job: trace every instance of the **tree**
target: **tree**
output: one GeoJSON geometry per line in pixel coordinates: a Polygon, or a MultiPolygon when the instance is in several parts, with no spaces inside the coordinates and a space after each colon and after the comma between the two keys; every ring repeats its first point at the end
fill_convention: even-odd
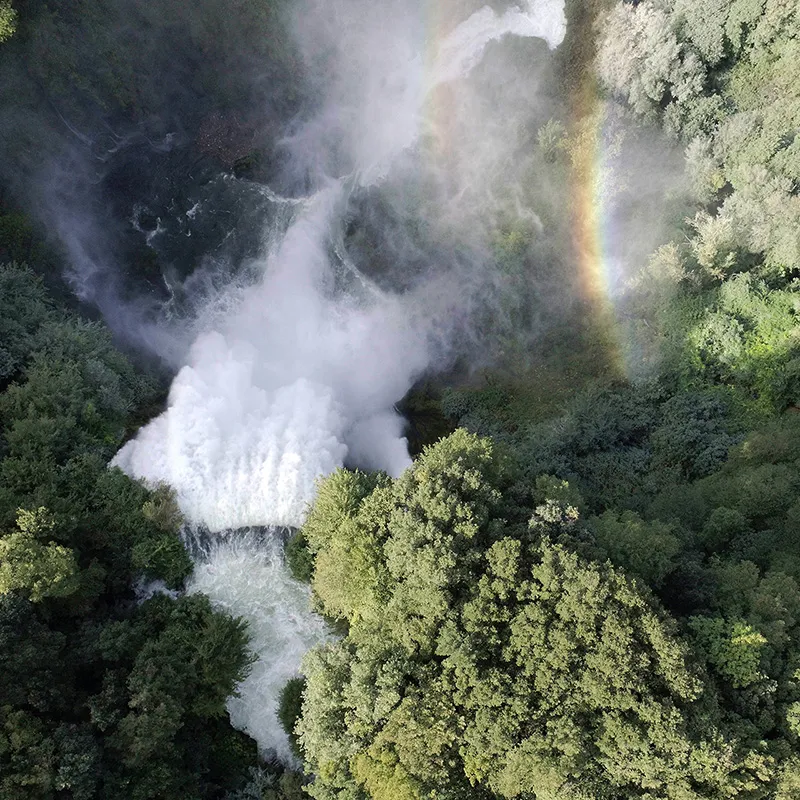
{"type": "Polygon", "coordinates": [[[10,38],[16,30],[17,17],[17,13],[11,4],[10,0],[0,0],[0,44],[10,38]]]}
{"type": "Polygon", "coordinates": [[[35,603],[49,597],[65,597],[75,592],[79,586],[76,576],[78,569],[74,551],[51,542],[43,545],[38,538],[52,529],[52,523],[48,521],[46,509],[41,508],[34,512],[19,511],[18,530],[0,537],[0,595],[19,590],[35,603]]]}
{"type": "Polygon", "coordinates": [[[698,640],[701,649],[710,664],[727,680],[736,688],[746,687],[764,677],[759,668],[764,647],[767,643],[767,639],[750,625],[740,620],[727,620],[720,618],[694,617],[689,619],[689,624],[698,640]]]}
{"type": "Polygon", "coordinates": [[[678,23],[661,3],[646,0],[637,4],[618,3],[606,19],[602,44],[598,58],[598,68],[601,78],[615,91],[622,94],[636,112],[646,117],[655,118],[668,103],[682,103],[693,100],[702,93],[706,77],[706,71],[696,48],[678,37],[678,23]]]}
{"type": "Polygon", "coordinates": [[[0,531],[0,678],[0,796],[46,800],[63,795],[79,800],[136,800],[216,798],[240,783],[241,775],[258,760],[254,741],[232,729],[225,715],[226,701],[249,667],[245,623],[213,610],[204,595],[176,598],[162,594],[138,605],[133,586],[143,575],[179,588],[193,566],[179,535],[181,519],[172,491],[162,486],[150,490],[107,464],[131,424],[131,411],[152,396],[153,385],[114,347],[106,328],[82,321],[55,306],[28,269],[0,266],[0,531]]]}
{"type": "Polygon", "coordinates": [[[295,726],[301,714],[302,708],[302,699],[305,683],[304,678],[297,677],[289,680],[281,691],[278,710],[278,717],[284,730],[288,736],[293,750],[298,758],[303,758],[300,750],[298,737],[295,731],[295,726]]]}
{"type": "Polygon", "coordinates": [[[192,570],[191,560],[179,536],[179,531],[183,521],[173,490],[165,485],[159,485],[141,507],[141,516],[151,524],[151,529],[134,544],[131,553],[131,567],[149,577],[160,578],[170,587],[179,588],[192,570]]]}
{"type": "Polygon", "coordinates": [[[55,785],[53,741],[46,735],[46,726],[36,716],[21,710],[16,710],[10,707],[0,707],[0,794],[5,797],[23,800],[43,800],[52,796],[55,785]]]}
{"type": "Polygon", "coordinates": [[[647,522],[634,512],[629,511],[619,512],[609,510],[600,516],[589,519],[589,525],[595,535],[597,544],[607,553],[610,560],[630,574],[641,577],[650,587],[658,587],[674,565],[674,560],[681,549],[681,541],[675,534],[675,526],[658,520],[647,522]]]}
{"type": "Polygon", "coordinates": [[[37,616],[37,607],[18,594],[2,594],[0,598],[0,706],[30,710],[42,715],[51,711],[61,712],[70,701],[68,686],[74,677],[70,663],[66,657],[67,638],[63,633],[51,629],[37,616]]]}
{"type": "Polygon", "coordinates": [[[382,604],[381,588],[385,578],[379,548],[381,532],[374,526],[366,515],[355,515],[362,500],[387,479],[385,477],[340,469],[320,484],[316,500],[302,529],[301,535],[314,559],[314,568],[312,584],[316,596],[321,599],[327,616],[354,622],[357,616],[370,613],[382,604]]]}
{"type": "Polygon", "coordinates": [[[204,796],[204,777],[212,765],[201,766],[194,757],[200,735],[212,737],[197,753],[198,758],[211,756],[226,743],[223,731],[213,734],[216,719],[224,716],[226,700],[247,673],[250,663],[245,622],[212,610],[208,598],[202,595],[183,596],[176,601],[160,594],[143,603],[133,618],[108,625],[97,633],[97,637],[86,644],[107,665],[101,690],[88,699],[94,724],[101,728],[110,760],[105,778],[108,797],[134,797],[138,800],[149,800],[169,795],[184,798],[204,796]]]}
{"type": "MultiPolygon", "coordinates": [[[[543,796],[597,799],[626,797],[693,798],[727,796],[760,788],[771,776],[769,759],[737,742],[727,731],[714,694],[675,626],[647,591],[612,566],[588,562],[565,546],[575,534],[580,499],[566,484],[548,477],[538,481],[530,527],[519,516],[532,514],[509,500],[515,490],[515,472],[487,440],[458,431],[431,448],[397,481],[382,481],[367,495],[361,477],[334,476],[320,488],[326,512],[312,512],[319,552],[336,552],[338,535],[351,542],[352,525],[373,531],[370,540],[382,604],[374,604],[375,592],[352,595],[347,636],[312,651],[303,664],[307,680],[302,717],[296,726],[313,780],[308,792],[316,798],[441,798],[543,796]],[[320,529],[321,518],[343,519],[331,510],[331,497],[348,522],[320,529]]],[[[609,519],[610,528],[648,528],[634,516],[609,519]]],[[[339,593],[322,590],[318,595],[323,609],[339,607],[339,593]]],[[[656,524],[650,535],[669,538],[670,527],[656,524]]]]}
{"type": "MultiPolygon", "coordinates": [[[[37,334],[43,324],[55,316],[52,304],[45,291],[42,281],[27,267],[12,263],[0,265],[0,348],[0,385],[11,377],[24,365],[35,349],[37,334]]],[[[2,29],[2,5],[0,5],[0,29],[2,29]]]]}
{"type": "Polygon", "coordinates": [[[683,483],[714,473],[726,460],[730,449],[741,440],[730,420],[730,399],[722,392],[685,391],[670,398],[660,407],[661,419],[650,438],[653,454],[653,468],[658,471],[661,483],[683,483]]]}

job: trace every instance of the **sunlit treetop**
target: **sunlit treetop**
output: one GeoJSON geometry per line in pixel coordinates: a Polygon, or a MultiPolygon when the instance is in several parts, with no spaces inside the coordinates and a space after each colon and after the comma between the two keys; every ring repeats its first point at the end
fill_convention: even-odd
{"type": "Polygon", "coordinates": [[[0,0],[0,43],[7,40],[16,32],[17,12],[12,6],[10,0],[0,0]]]}

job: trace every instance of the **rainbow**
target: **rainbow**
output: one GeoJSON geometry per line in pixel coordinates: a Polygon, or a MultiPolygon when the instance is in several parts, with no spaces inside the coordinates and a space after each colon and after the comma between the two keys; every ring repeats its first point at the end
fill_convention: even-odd
{"type": "Polygon", "coordinates": [[[617,293],[612,229],[613,225],[612,202],[613,194],[611,161],[614,148],[609,142],[610,135],[607,126],[607,111],[603,102],[593,97],[588,102],[584,94],[571,121],[572,152],[572,200],[571,209],[574,252],[580,275],[584,301],[591,310],[597,335],[601,337],[608,362],[606,366],[612,377],[621,379],[630,374],[628,358],[623,344],[614,301],[617,293]]]}
{"type": "MultiPolygon", "coordinates": [[[[617,294],[612,228],[614,191],[612,163],[616,147],[615,137],[607,115],[607,107],[597,93],[590,59],[586,57],[578,69],[579,78],[572,91],[568,133],[571,181],[570,196],[574,257],[580,274],[581,298],[592,316],[592,332],[604,355],[603,371],[613,378],[621,379],[630,374],[630,355],[624,343],[614,303],[617,294]]],[[[552,49],[561,44],[566,32],[563,0],[526,0],[524,9],[518,7],[500,15],[486,6],[459,23],[457,3],[430,2],[427,6],[424,28],[433,33],[428,38],[425,58],[427,78],[424,107],[419,120],[436,162],[445,166],[455,157],[458,148],[452,146],[456,136],[455,125],[456,77],[468,74],[489,42],[510,34],[544,39],[552,49]]],[[[577,22],[576,37],[593,37],[593,14],[577,22]]]]}

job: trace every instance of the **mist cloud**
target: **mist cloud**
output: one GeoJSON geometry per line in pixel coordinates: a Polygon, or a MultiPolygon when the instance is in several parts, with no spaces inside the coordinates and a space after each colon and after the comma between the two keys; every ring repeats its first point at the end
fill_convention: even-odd
{"type": "Polygon", "coordinates": [[[258,525],[300,525],[317,479],[344,462],[398,474],[410,463],[398,415],[392,409],[422,372],[447,348],[469,301],[457,271],[439,267],[403,294],[381,291],[336,252],[347,198],[357,187],[383,181],[399,157],[418,140],[426,94],[442,83],[466,76],[478,63],[487,44],[509,34],[541,37],[554,47],[564,36],[563,5],[555,0],[528,3],[499,14],[485,7],[457,26],[438,43],[432,61],[409,3],[381,4],[337,1],[320,7],[311,2],[308,29],[297,30],[311,67],[314,53],[325,53],[322,110],[289,141],[298,170],[314,176],[322,188],[298,206],[285,234],[268,237],[261,278],[225,304],[228,313],[199,335],[173,385],[168,410],[122,449],[115,462],[132,475],[173,485],[187,520],[215,531],[258,525]]]}
{"type": "Polygon", "coordinates": [[[397,474],[409,463],[392,404],[408,390],[415,375],[428,364],[426,338],[421,328],[411,325],[399,299],[375,291],[361,298],[337,292],[329,279],[328,231],[342,189],[336,186],[319,193],[302,208],[277,248],[265,260],[263,281],[248,288],[216,330],[200,334],[190,352],[189,363],[179,371],[171,390],[168,411],[149,425],[119,453],[115,463],[140,478],[172,484],[187,519],[215,531],[258,525],[300,525],[317,478],[344,462],[351,440],[359,459],[397,474]]]}

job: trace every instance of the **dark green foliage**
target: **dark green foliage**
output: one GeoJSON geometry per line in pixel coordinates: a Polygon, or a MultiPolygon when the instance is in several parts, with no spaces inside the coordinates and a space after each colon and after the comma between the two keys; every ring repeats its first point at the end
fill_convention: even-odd
{"type": "Polygon", "coordinates": [[[57,635],[38,622],[26,602],[12,597],[0,599],[0,631],[7,655],[0,663],[0,674],[5,691],[0,703],[7,711],[8,744],[4,753],[0,744],[0,775],[6,781],[24,781],[25,770],[37,770],[39,784],[33,797],[52,797],[55,790],[65,787],[84,798],[158,798],[169,796],[192,798],[213,794],[222,781],[232,782],[255,758],[253,743],[216,721],[224,715],[226,700],[248,669],[244,623],[213,612],[206,597],[195,595],[175,600],[160,594],[120,620],[85,620],[83,628],[57,635]],[[39,750],[14,753],[19,741],[35,736],[39,750]],[[37,752],[50,753],[43,763],[33,762],[37,752]]]}
{"type": "Polygon", "coordinates": [[[689,486],[667,489],[654,499],[649,513],[665,519],[677,518],[698,534],[698,542],[709,554],[725,552],[749,557],[766,567],[773,565],[796,571],[798,554],[793,530],[796,523],[796,505],[800,497],[800,419],[794,414],[788,414],[749,435],[744,442],[732,450],[730,458],[719,471],[689,486]],[[767,545],[759,549],[758,539],[767,536],[767,545]]]}
{"type": "Polygon", "coordinates": [[[159,797],[174,791],[186,794],[183,784],[189,781],[196,787],[204,772],[197,773],[197,754],[192,752],[192,738],[204,720],[220,717],[224,714],[226,698],[246,672],[248,662],[245,656],[246,633],[242,622],[213,612],[207,599],[200,594],[181,598],[176,602],[161,594],[144,603],[133,618],[112,624],[90,635],[85,643],[108,667],[100,692],[87,700],[93,720],[103,732],[106,746],[112,753],[111,773],[105,780],[112,786],[134,785],[140,797],[159,797]]]}
{"type": "Polygon", "coordinates": [[[206,597],[196,595],[175,600],[161,594],[117,622],[95,618],[84,622],[85,627],[60,634],[40,623],[28,602],[13,596],[0,598],[0,639],[3,645],[0,673],[7,740],[0,733],[0,777],[6,789],[30,783],[37,775],[30,797],[53,797],[56,790],[69,787],[77,798],[145,798],[210,796],[224,782],[232,783],[255,758],[253,743],[216,721],[224,714],[225,701],[247,670],[246,635],[243,623],[212,611],[206,597]]]}
{"type": "Polygon", "coordinates": [[[442,437],[452,432],[453,428],[452,420],[443,413],[440,392],[431,384],[423,382],[414,387],[397,406],[397,410],[402,414],[408,423],[405,435],[408,441],[409,453],[413,457],[421,453],[425,446],[433,443],[442,437]]]}
{"type": "Polygon", "coordinates": [[[646,522],[637,513],[629,511],[621,512],[607,511],[599,517],[592,518],[589,522],[599,548],[608,555],[613,563],[623,567],[628,572],[643,579],[648,586],[657,587],[661,585],[665,577],[674,567],[674,561],[681,549],[681,543],[674,526],[657,520],[646,522]]]}
{"type": "Polygon", "coordinates": [[[660,480],[672,483],[681,483],[709,475],[719,468],[727,458],[729,449],[740,440],[741,436],[736,433],[737,423],[731,419],[731,400],[723,392],[701,391],[679,393],[662,404],[660,423],[651,434],[651,443],[653,454],[653,468],[662,476],[660,480]]]}
{"type": "Polygon", "coordinates": [[[310,584],[313,573],[314,567],[314,557],[309,548],[305,534],[301,530],[294,533],[287,543],[284,551],[287,564],[292,575],[295,579],[310,584]]]}
{"type": "Polygon", "coordinates": [[[215,797],[235,785],[257,758],[253,741],[229,728],[224,705],[249,667],[245,623],[213,610],[205,596],[157,596],[137,606],[132,587],[141,578],[160,579],[178,590],[191,570],[191,561],[178,535],[182,517],[168,487],[147,488],[106,464],[121,443],[133,409],[152,398],[154,386],[113,345],[105,327],[80,320],[56,307],[30,269],[13,265],[0,267],[0,297],[4,368],[0,408],[0,797],[48,800],[67,796],[79,800],[142,800],[215,797]]]}
{"type": "Polygon", "coordinates": [[[762,649],[767,643],[767,639],[747,623],[735,620],[731,621],[720,618],[696,617],[689,620],[689,624],[698,640],[698,646],[705,655],[709,663],[735,688],[741,688],[753,684],[763,676],[759,670],[762,649]]]}
{"type": "Polygon", "coordinates": [[[141,515],[149,525],[142,526],[146,532],[134,545],[131,552],[131,562],[133,570],[150,577],[163,579],[168,586],[178,589],[191,571],[191,560],[178,535],[182,518],[172,491],[166,486],[162,485],[152,492],[150,498],[143,503],[140,510],[141,515]]]}
{"type": "Polygon", "coordinates": [[[304,678],[300,677],[290,679],[281,691],[278,709],[278,717],[284,730],[289,737],[294,753],[298,758],[302,758],[299,740],[295,730],[295,726],[302,713],[302,701],[306,682],[304,678]]]}
{"type": "Polygon", "coordinates": [[[107,471],[106,463],[121,444],[131,411],[154,395],[154,383],[136,372],[124,355],[114,348],[109,332],[96,323],[87,323],[56,309],[32,271],[12,265],[0,267],[3,306],[2,323],[7,336],[10,370],[19,376],[0,396],[0,477],[0,526],[10,532],[19,508],[45,508],[52,517],[53,546],[67,546],[81,551],[80,563],[87,566],[92,560],[105,573],[109,588],[121,588],[133,572],[164,579],[172,586],[179,586],[190,570],[190,560],[176,534],[181,520],[172,498],[163,488],[152,494],[117,471],[107,471]]]}
{"type": "Polygon", "coordinates": [[[50,273],[54,262],[53,254],[43,240],[40,232],[35,227],[30,218],[18,211],[4,208],[0,202],[0,263],[7,264],[36,264],[39,274],[50,273]]]}
{"type": "Polygon", "coordinates": [[[184,546],[174,531],[164,533],[159,536],[152,536],[137,542],[131,550],[131,566],[134,571],[148,576],[162,579],[168,587],[177,588],[181,586],[191,570],[191,562],[184,546]]]}
{"type": "Polygon", "coordinates": [[[39,712],[62,709],[69,703],[64,685],[70,683],[69,664],[65,659],[66,635],[50,628],[41,619],[33,605],[25,599],[13,594],[5,594],[0,597],[0,669],[3,679],[0,689],[0,703],[6,708],[27,708],[39,712]]]}
{"type": "MultiPolygon", "coordinates": [[[[382,482],[369,493],[361,476],[336,473],[319,490],[324,510],[312,511],[317,558],[336,554],[355,529],[372,551],[371,591],[350,595],[348,635],[311,653],[305,663],[307,683],[299,729],[303,749],[315,778],[308,791],[316,798],[351,797],[393,798],[526,796],[546,790],[554,797],[599,798],[641,797],[686,798],[738,796],[766,797],[774,774],[769,755],[758,746],[748,749],[718,708],[718,695],[693,662],[689,644],[648,592],[611,567],[589,563],[552,539],[580,537],[579,498],[569,486],[549,477],[537,482],[530,526],[518,519],[524,508],[506,503],[515,477],[488,442],[458,431],[429,450],[397,482],[382,482]]],[[[662,577],[678,545],[670,527],[628,515],[594,522],[604,543],[648,577],[662,577]],[[660,547],[666,560],[648,559],[646,550],[660,547]],[[639,543],[631,528],[653,538],[639,543]]],[[[737,660],[737,652],[708,658],[740,682],[754,677],[751,657],[737,660]]],[[[341,591],[331,583],[316,583],[315,590],[324,611],[342,614],[341,591]]],[[[732,631],[732,646],[761,639],[747,627],[732,631]]]]}
{"type": "Polygon", "coordinates": [[[32,67],[35,76],[52,94],[93,101],[109,111],[115,108],[164,113],[165,89],[192,89],[218,100],[239,100],[249,87],[244,72],[250,58],[262,58],[265,68],[277,72],[279,66],[292,55],[288,44],[274,41],[280,26],[277,3],[244,2],[238,6],[235,14],[226,13],[226,7],[215,0],[204,0],[188,9],[167,2],[135,3],[124,11],[107,2],[91,3],[79,2],[67,7],[47,0],[28,3],[30,17],[27,53],[37,61],[32,67]],[[184,64],[171,71],[163,59],[170,57],[182,61],[205,52],[210,64],[200,67],[193,86],[163,85],[164,80],[175,81],[184,64]],[[170,34],[175,39],[166,47],[170,34]],[[75,82],[69,93],[69,82],[75,82]]]}
{"type": "Polygon", "coordinates": [[[0,387],[26,363],[36,346],[35,337],[45,322],[55,317],[52,305],[40,280],[26,267],[12,263],[0,265],[0,387]]]}

